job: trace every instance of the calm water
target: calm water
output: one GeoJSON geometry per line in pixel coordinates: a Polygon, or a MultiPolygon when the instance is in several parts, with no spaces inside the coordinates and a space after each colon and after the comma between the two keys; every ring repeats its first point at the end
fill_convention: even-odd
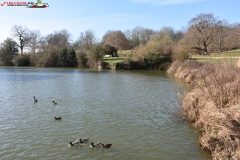
{"type": "Polygon", "coordinates": [[[39,69],[33,68],[6,68],[2,67],[0,73],[0,159],[113,159],[122,160],[181,159],[192,159],[200,160],[211,159],[200,148],[196,131],[192,130],[188,124],[177,124],[166,111],[165,107],[177,102],[174,82],[163,72],[157,71],[133,71],[91,70],[44,68],[39,69]],[[96,148],[90,148],[89,143],[82,146],[72,147],[68,147],[68,143],[80,138],[90,138],[90,142],[114,143],[112,147],[108,149],[96,148]],[[36,96],[39,101],[34,105],[32,96],[36,96]],[[57,116],[62,116],[62,121],[56,121],[53,119],[57,116]],[[58,105],[52,106],[52,100],[57,101],[58,105]]]}

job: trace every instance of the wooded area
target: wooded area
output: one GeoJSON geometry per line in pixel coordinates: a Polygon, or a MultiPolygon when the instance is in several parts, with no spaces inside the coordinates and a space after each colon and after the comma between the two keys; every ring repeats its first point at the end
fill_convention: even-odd
{"type": "Polygon", "coordinates": [[[119,56],[117,54],[118,50],[131,50],[131,55],[127,55],[134,61],[138,61],[142,63],[146,63],[151,68],[156,68],[154,66],[159,64],[162,57],[171,57],[172,60],[182,60],[188,57],[188,53],[197,54],[208,54],[214,52],[220,53],[224,51],[232,50],[240,48],[240,23],[229,24],[226,20],[221,20],[210,13],[206,14],[200,14],[190,20],[186,28],[182,30],[175,30],[171,27],[163,27],[157,31],[142,27],[136,27],[131,30],[120,31],[108,30],[100,41],[98,40],[93,30],[88,30],[80,33],[78,40],[73,41],[68,30],[64,29],[47,35],[42,35],[40,30],[30,30],[23,26],[16,25],[12,27],[11,36],[0,43],[0,66],[9,66],[13,65],[20,66],[60,67],[96,67],[98,62],[105,55],[119,56]]]}

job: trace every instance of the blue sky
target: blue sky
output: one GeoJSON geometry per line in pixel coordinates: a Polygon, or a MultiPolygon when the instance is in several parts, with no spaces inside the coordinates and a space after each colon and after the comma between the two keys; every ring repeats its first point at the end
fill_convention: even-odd
{"type": "MultiPolygon", "coordinates": [[[[212,13],[216,17],[227,20],[230,23],[240,23],[240,0],[75,0],[63,0],[59,1],[55,0],[42,0],[42,3],[48,3],[49,7],[45,9],[41,9],[37,8],[35,9],[16,6],[0,6],[0,42],[11,36],[11,26],[18,25],[24,26],[32,30],[36,29],[40,30],[43,35],[46,35],[62,29],[67,29],[72,35],[72,40],[75,40],[79,37],[80,33],[90,29],[94,31],[99,40],[109,30],[119,30],[124,31],[128,29],[132,29],[139,26],[155,30],[159,30],[164,26],[169,26],[177,30],[179,30],[187,26],[190,19],[201,13],[212,13]]],[[[17,2],[13,0],[0,0],[0,4],[7,2],[17,2]]],[[[20,2],[36,2],[36,0],[29,1],[21,0],[17,0],[20,2]]]]}

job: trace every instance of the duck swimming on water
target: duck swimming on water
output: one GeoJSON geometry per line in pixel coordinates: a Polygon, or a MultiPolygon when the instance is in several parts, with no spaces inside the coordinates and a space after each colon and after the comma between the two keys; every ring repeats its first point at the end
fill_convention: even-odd
{"type": "Polygon", "coordinates": [[[79,145],[79,142],[75,141],[75,142],[72,143],[71,141],[69,144],[69,146],[72,146],[70,147],[75,146],[79,145]]]}
{"type": "Polygon", "coordinates": [[[60,117],[54,117],[55,120],[62,120],[62,118],[60,117]]]}
{"type": "Polygon", "coordinates": [[[89,140],[89,138],[84,138],[86,139],[79,139],[79,143],[87,143],[89,140]]]}
{"type": "Polygon", "coordinates": [[[91,142],[90,147],[92,148],[97,147],[101,147],[102,143],[101,142],[95,143],[91,142]]]}
{"type": "Polygon", "coordinates": [[[34,103],[36,103],[38,101],[35,97],[34,95],[33,98],[34,103]]]}
{"type": "Polygon", "coordinates": [[[113,144],[102,144],[102,148],[110,148],[112,145],[113,144]]]}
{"type": "Polygon", "coordinates": [[[53,104],[53,105],[57,105],[57,103],[53,101],[52,100],[53,104]]]}

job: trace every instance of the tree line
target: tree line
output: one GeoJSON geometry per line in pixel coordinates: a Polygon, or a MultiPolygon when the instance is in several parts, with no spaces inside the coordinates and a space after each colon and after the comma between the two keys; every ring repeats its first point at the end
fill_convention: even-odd
{"type": "Polygon", "coordinates": [[[20,66],[59,67],[96,67],[100,59],[107,54],[114,56],[118,56],[118,50],[131,50],[131,54],[125,55],[131,58],[131,60],[147,64],[148,68],[154,68],[164,61],[161,59],[168,57],[172,60],[182,60],[188,57],[188,53],[204,54],[208,54],[212,52],[216,52],[220,53],[224,51],[238,49],[240,48],[240,23],[229,24],[226,20],[221,20],[210,13],[205,14],[199,14],[192,18],[185,29],[179,30],[175,30],[171,27],[163,27],[158,31],[138,26],[131,30],[119,31],[121,30],[108,30],[100,40],[97,39],[93,30],[89,30],[81,32],[77,40],[73,41],[68,30],[64,29],[47,35],[42,35],[40,30],[30,30],[23,26],[16,25],[11,28],[11,36],[0,43],[0,66],[9,66],[13,65],[20,66]]]}

